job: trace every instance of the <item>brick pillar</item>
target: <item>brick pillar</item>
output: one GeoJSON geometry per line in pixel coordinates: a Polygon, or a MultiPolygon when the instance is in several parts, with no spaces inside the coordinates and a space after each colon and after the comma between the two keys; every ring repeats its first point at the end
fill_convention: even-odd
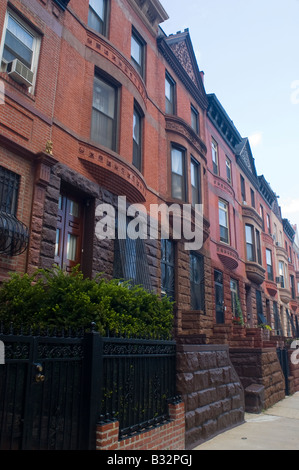
{"type": "Polygon", "coordinates": [[[96,438],[96,450],[114,450],[118,449],[119,429],[119,421],[105,423],[97,425],[96,438]]]}
{"type": "Polygon", "coordinates": [[[27,270],[30,275],[40,266],[40,252],[42,237],[43,221],[45,198],[47,185],[49,184],[51,172],[51,167],[57,162],[49,153],[42,152],[37,155],[36,163],[35,178],[33,196],[32,211],[30,231],[30,239],[28,249],[28,261],[27,270]]]}

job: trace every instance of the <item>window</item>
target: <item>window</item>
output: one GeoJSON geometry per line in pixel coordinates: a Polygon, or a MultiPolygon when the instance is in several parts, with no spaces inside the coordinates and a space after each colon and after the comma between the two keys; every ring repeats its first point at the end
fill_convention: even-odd
{"type": "Polygon", "coordinates": [[[282,289],[283,288],[285,287],[285,282],[284,267],[284,263],[280,261],[279,262],[279,266],[278,264],[279,270],[279,276],[280,278],[279,281],[282,289]]]}
{"type": "Polygon", "coordinates": [[[174,247],[175,247],[174,243],[170,240],[166,239],[162,239],[161,242],[161,289],[162,295],[166,295],[170,297],[174,302],[175,298],[175,251],[174,247]]]}
{"type": "Polygon", "coordinates": [[[218,175],[218,146],[217,142],[213,139],[212,140],[212,155],[213,169],[213,173],[216,175],[218,175]]]}
{"type": "Polygon", "coordinates": [[[91,139],[100,144],[113,150],[116,150],[116,119],[117,111],[116,113],[117,99],[117,89],[113,86],[96,76],[94,79],[93,102],[91,132],[91,139]]]}
{"type": "Polygon", "coordinates": [[[290,285],[291,289],[292,299],[296,299],[295,284],[295,280],[293,275],[290,275],[290,285]]]}
{"type": "Polygon", "coordinates": [[[252,188],[250,188],[251,200],[251,205],[254,209],[255,207],[255,194],[252,188]]]}
{"type": "Polygon", "coordinates": [[[192,205],[194,208],[195,204],[200,204],[201,199],[200,195],[201,191],[200,176],[200,164],[192,158],[191,161],[191,180],[192,200],[192,205]]]}
{"type": "Polygon", "coordinates": [[[185,173],[185,151],[181,149],[176,147],[172,147],[171,156],[172,185],[172,197],[175,199],[186,200],[186,196],[185,173]]]}
{"type": "Polygon", "coordinates": [[[273,275],[272,258],[272,254],[271,250],[267,249],[266,250],[266,262],[267,266],[268,280],[273,281],[273,275]]]}
{"type": "Polygon", "coordinates": [[[88,25],[93,29],[99,33],[103,35],[107,35],[107,0],[89,0],[88,25]]]}
{"type": "Polygon", "coordinates": [[[263,309],[262,296],[261,291],[256,290],[256,306],[257,310],[258,324],[267,324],[267,321],[263,313],[263,309]]]}
{"type": "Polygon", "coordinates": [[[7,67],[7,64],[17,59],[33,73],[33,79],[30,78],[28,85],[34,85],[37,69],[40,46],[40,35],[16,15],[10,11],[8,11],[6,17],[4,28],[5,33],[2,51],[1,66],[1,70],[6,71],[7,67]]]}
{"type": "Polygon", "coordinates": [[[204,310],[204,263],[203,256],[194,252],[190,252],[190,277],[191,299],[191,306],[192,310],[204,310]]]}
{"type": "Polygon", "coordinates": [[[244,178],[241,174],[240,176],[241,192],[242,202],[246,202],[246,197],[245,182],[244,178]]]}
{"type": "Polygon", "coordinates": [[[273,302],[273,306],[274,322],[276,333],[277,335],[281,335],[282,333],[282,326],[281,322],[280,315],[278,308],[277,302],[273,302]]]}
{"type": "Polygon", "coordinates": [[[228,209],[228,205],[225,201],[219,200],[219,217],[220,237],[220,241],[229,244],[229,228],[228,209]]]}
{"type": "Polygon", "coordinates": [[[261,265],[262,265],[262,261],[261,246],[260,234],[258,230],[256,230],[256,240],[257,258],[257,262],[261,265]]]}
{"type": "Polygon", "coordinates": [[[144,71],[145,67],[144,66],[145,48],[145,44],[143,40],[135,30],[133,28],[132,32],[131,41],[131,56],[132,62],[135,68],[139,73],[143,78],[144,76],[144,71]]]}
{"type": "Polygon", "coordinates": [[[19,175],[5,168],[0,166],[0,253],[12,256],[18,255],[24,252],[28,246],[29,234],[27,227],[20,221],[16,217],[17,213],[20,179],[19,175]]]}
{"type": "Polygon", "coordinates": [[[59,266],[64,267],[69,272],[72,268],[81,263],[82,242],[84,211],[83,205],[81,204],[79,199],[67,196],[62,194],[59,200],[55,251],[55,261],[59,266]]]}
{"type": "Polygon", "coordinates": [[[226,171],[227,181],[230,185],[232,182],[232,177],[231,166],[231,162],[229,158],[227,156],[226,158],[226,171]]]}
{"type": "Polygon", "coordinates": [[[260,216],[262,220],[262,229],[264,232],[264,210],[262,205],[260,205],[260,216]]]}
{"type": "Polygon", "coordinates": [[[238,316],[237,302],[238,298],[238,283],[236,280],[232,279],[230,281],[231,300],[231,307],[233,316],[236,317],[238,316]]]}
{"type": "Polygon", "coordinates": [[[166,71],[165,84],[165,99],[166,103],[165,104],[166,113],[169,114],[175,114],[175,83],[167,72],[166,71]]]}
{"type": "Polygon", "coordinates": [[[266,215],[267,229],[268,232],[271,236],[271,229],[270,218],[269,214],[266,215]]]}
{"type": "Polygon", "coordinates": [[[142,169],[142,117],[141,113],[138,108],[135,104],[134,108],[133,117],[133,164],[140,172],[142,169]]]}
{"type": "MultiPolygon", "coordinates": [[[[114,258],[113,275],[115,279],[128,281],[133,285],[142,285],[147,291],[152,291],[152,286],[147,257],[146,252],[145,240],[141,238],[132,238],[128,236],[125,238],[116,238],[114,246],[114,258]]],[[[122,232],[128,233],[128,227],[132,219],[128,217],[116,219],[116,226],[118,223],[122,223],[126,226],[121,228],[122,232]]]]}
{"type": "Polygon", "coordinates": [[[17,210],[17,206],[18,196],[19,190],[20,176],[13,172],[2,167],[0,167],[0,211],[7,214],[16,215],[17,210]]]}
{"type": "Polygon", "coordinates": [[[245,230],[246,246],[247,260],[250,262],[254,262],[255,260],[255,253],[254,238],[253,227],[250,225],[245,225],[245,230]]]}
{"type": "Polygon", "coordinates": [[[196,132],[197,135],[199,132],[199,114],[197,110],[191,105],[191,125],[192,129],[196,132]]]}

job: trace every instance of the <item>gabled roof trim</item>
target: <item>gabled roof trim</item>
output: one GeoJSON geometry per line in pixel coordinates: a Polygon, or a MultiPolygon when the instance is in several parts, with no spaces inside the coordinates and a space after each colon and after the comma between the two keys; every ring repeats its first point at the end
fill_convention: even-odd
{"type": "MultiPolygon", "coordinates": [[[[172,69],[176,74],[182,82],[186,88],[196,101],[203,109],[207,109],[208,105],[208,101],[201,77],[197,77],[197,79],[199,86],[197,87],[188,75],[186,71],[172,50],[167,42],[167,38],[160,36],[157,41],[158,48],[160,52],[164,57],[172,69]]],[[[199,74],[198,67],[197,69],[199,74]]]]}

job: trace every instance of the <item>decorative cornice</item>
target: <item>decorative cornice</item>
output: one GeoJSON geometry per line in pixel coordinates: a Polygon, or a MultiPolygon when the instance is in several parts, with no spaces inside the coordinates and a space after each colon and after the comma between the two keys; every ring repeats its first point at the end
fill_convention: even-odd
{"type": "Polygon", "coordinates": [[[182,119],[174,115],[165,115],[166,127],[166,131],[174,132],[181,135],[189,141],[196,149],[200,153],[201,157],[206,160],[207,148],[205,144],[201,139],[186,122],[182,119]]]}
{"type": "Polygon", "coordinates": [[[263,227],[263,223],[262,219],[255,209],[249,206],[242,205],[242,214],[243,218],[248,219],[250,219],[249,222],[254,221],[258,227],[262,229],[263,227]]]}
{"type": "Polygon", "coordinates": [[[260,193],[271,209],[276,197],[276,195],[275,194],[268,183],[263,175],[259,176],[258,177],[259,185],[259,189],[260,193]]]}
{"type": "Polygon", "coordinates": [[[138,73],[129,61],[117,50],[109,43],[91,31],[87,31],[87,35],[86,46],[99,54],[104,58],[110,62],[123,72],[130,80],[136,88],[141,96],[146,105],[147,99],[147,93],[145,85],[142,79],[138,73]]]}
{"type": "Polygon", "coordinates": [[[121,191],[121,195],[125,195],[131,203],[145,202],[147,189],[146,184],[141,174],[127,162],[125,161],[115,154],[109,153],[101,149],[80,141],[78,152],[78,158],[96,182],[110,191],[115,194],[120,194],[119,191],[121,191]]]}
{"type": "Polygon", "coordinates": [[[158,33],[158,28],[159,24],[169,19],[168,15],[161,4],[158,0],[128,0],[128,2],[135,12],[151,32],[156,36],[158,33]]]}
{"type": "Polygon", "coordinates": [[[227,268],[231,270],[235,270],[238,266],[239,262],[239,258],[238,253],[236,250],[229,246],[221,244],[222,243],[218,243],[216,244],[217,254],[223,265],[227,268]]]}
{"type": "Polygon", "coordinates": [[[292,243],[293,243],[295,235],[295,233],[296,233],[291,224],[287,219],[283,219],[283,228],[285,233],[292,243]]]}
{"type": "Polygon", "coordinates": [[[242,141],[242,138],[238,131],[217,98],[215,94],[208,94],[207,96],[209,105],[207,112],[209,118],[222,137],[231,149],[234,152],[236,145],[242,141]]]}

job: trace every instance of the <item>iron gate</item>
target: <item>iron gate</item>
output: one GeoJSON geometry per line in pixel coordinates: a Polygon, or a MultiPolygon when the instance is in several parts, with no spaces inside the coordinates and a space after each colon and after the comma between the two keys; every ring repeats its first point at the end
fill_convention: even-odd
{"type": "Polygon", "coordinates": [[[84,392],[83,388],[84,380],[84,337],[59,338],[53,337],[14,335],[0,335],[0,339],[5,345],[5,365],[0,365],[0,450],[75,450],[87,448],[88,424],[84,419],[84,392]]]}
{"type": "Polygon", "coordinates": [[[289,369],[288,354],[288,350],[285,348],[277,348],[277,353],[280,363],[284,375],[285,381],[285,394],[288,395],[289,395],[289,369]]]}

